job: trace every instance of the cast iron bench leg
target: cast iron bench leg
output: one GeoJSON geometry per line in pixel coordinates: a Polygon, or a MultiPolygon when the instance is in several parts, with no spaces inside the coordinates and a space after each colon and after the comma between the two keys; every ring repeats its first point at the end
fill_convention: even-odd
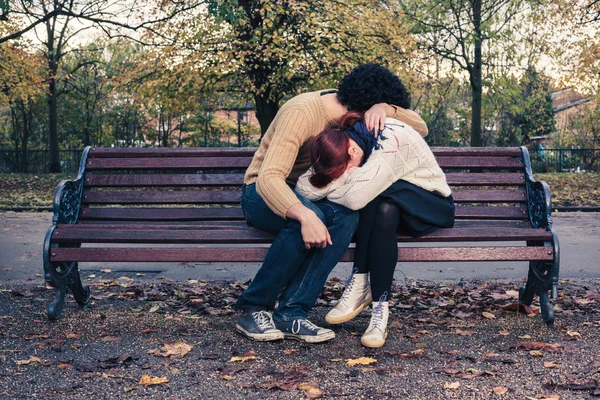
{"type": "Polygon", "coordinates": [[[553,327],[554,321],[554,311],[549,302],[549,292],[552,288],[553,284],[552,279],[552,271],[553,263],[538,261],[531,261],[529,267],[529,273],[526,285],[521,287],[519,295],[519,303],[530,306],[536,293],[540,297],[540,303],[541,315],[548,327],[553,327]]]}
{"type": "MultiPolygon", "coordinates": [[[[89,287],[81,282],[78,266],[77,262],[50,262],[51,252],[54,247],[50,247],[50,240],[56,226],[52,226],[47,233],[44,246],[44,252],[43,257],[44,263],[45,281],[50,285],[55,288],[55,297],[48,306],[48,318],[51,320],[56,320],[60,318],[63,310],[65,297],[66,293],[70,291],[81,308],[86,309],[89,305],[90,292],[89,287]]],[[[80,245],[73,245],[78,247],[80,245]]]]}

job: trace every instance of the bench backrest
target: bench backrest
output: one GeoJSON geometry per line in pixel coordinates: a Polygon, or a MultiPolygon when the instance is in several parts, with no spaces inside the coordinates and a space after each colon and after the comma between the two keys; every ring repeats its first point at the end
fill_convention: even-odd
{"type": "MultiPolygon", "coordinates": [[[[124,223],[128,222],[183,223],[198,221],[240,221],[244,218],[239,208],[240,192],[245,170],[248,166],[256,149],[252,148],[205,148],[177,149],[170,148],[132,149],[91,148],[85,160],[84,188],[80,221],[85,222],[124,223]]],[[[524,220],[528,219],[524,156],[520,148],[432,148],[438,162],[445,172],[457,206],[457,219],[477,219],[524,220]]]]}

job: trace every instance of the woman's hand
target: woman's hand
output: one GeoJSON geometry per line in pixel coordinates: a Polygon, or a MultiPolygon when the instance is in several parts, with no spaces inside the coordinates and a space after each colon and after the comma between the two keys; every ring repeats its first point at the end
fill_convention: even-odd
{"type": "Polygon", "coordinates": [[[364,120],[366,127],[369,131],[375,130],[375,135],[379,131],[384,129],[385,123],[385,119],[389,116],[394,114],[395,110],[394,108],[386,103],[379,103],[374,105],[368,110],[364,113],[364,120]]]}

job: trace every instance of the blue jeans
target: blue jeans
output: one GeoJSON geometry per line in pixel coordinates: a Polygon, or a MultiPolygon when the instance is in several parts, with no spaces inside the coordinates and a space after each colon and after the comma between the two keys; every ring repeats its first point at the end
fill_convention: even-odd
{"type": "Polygon", "coordinates": [[[346,250],[358,225],[358,213],[340,205],[324,200],[313,203],[296,193],[302,204],[314,211],[327,227],[333,243],[322,249],[306,249],[301,234],[301,225],[297,220],[281,218],[270,209],[256,191],[255,184],[243,186],[241,202],[243,214],[248,225],[272,233],[276,235],[262,265],[248,289],[240,297],[236,305],[238,310],[255,309],[273,310],[279,297],[279,305],[272,316],[277,321],[288,321],[305,318],[314,305],[330,273],[346,250]]]}

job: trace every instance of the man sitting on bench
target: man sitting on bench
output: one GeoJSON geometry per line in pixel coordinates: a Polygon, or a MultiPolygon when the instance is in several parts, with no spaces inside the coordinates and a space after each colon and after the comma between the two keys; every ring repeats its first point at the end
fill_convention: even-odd
{"type": "Polygon", "coordinates": [[[333,90],[307,93],[296,96],[284,104],[269,127],[246,173],[242,190],[241,206],[247,225],[277,234],[262,264],[250,286],[239,298],[235,308],[243,312],[236,325],[237,330],[255,340],[266,341],[290,338],[316,343],[332,339],[336,336],[332,330],[316,326],[307,319],[307,315],[314,305],[329,274],[348,247],[358,224],[358,213],[326,200],[311,202],[294,191],[296,181],[310,166],[310,147],[315,136],[326,128],[337,126],[342,116],[348,111],[365,112],[365,124],[369,130],[382,131],[386,117],[393,117],[411,126],[424,137],[427,133],[426,124],[415,112],[397,107],[401,81],[387,69],[375,64],[365,64],[356,68],[340,81],[337,91],[333,90]]]}

